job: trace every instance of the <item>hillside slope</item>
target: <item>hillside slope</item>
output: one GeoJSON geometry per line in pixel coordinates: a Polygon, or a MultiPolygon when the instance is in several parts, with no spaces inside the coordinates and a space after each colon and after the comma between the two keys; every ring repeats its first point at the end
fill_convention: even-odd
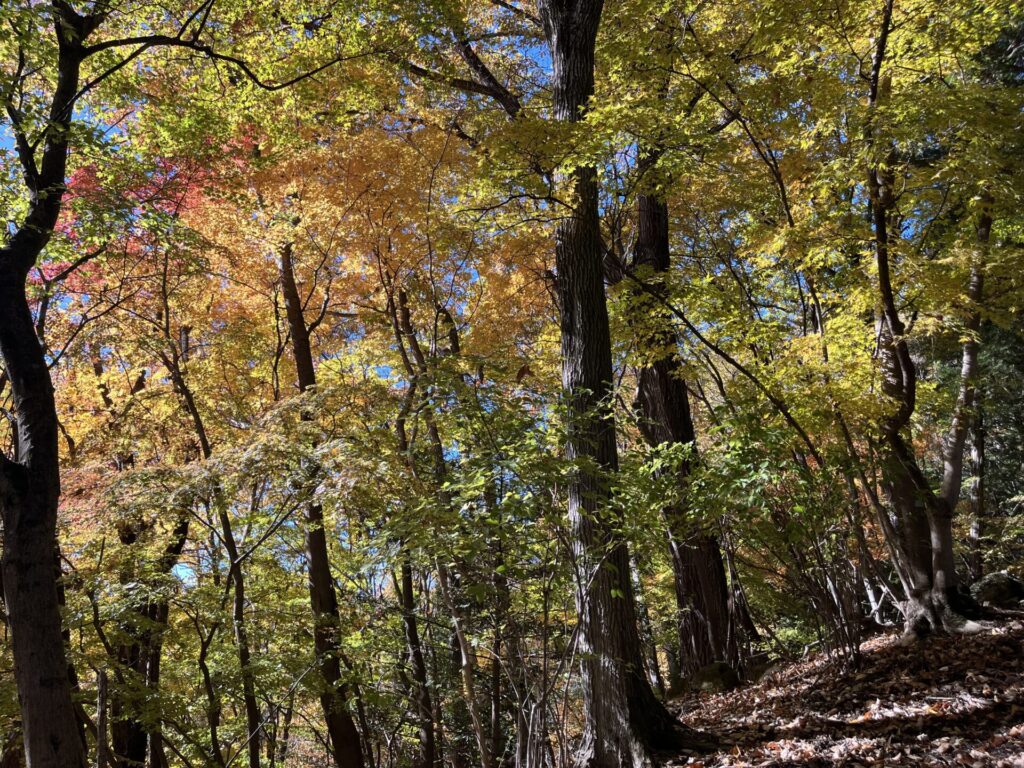
{"type": "Polygon", "coordinates": [[[858,671],[844,673],[839,662],[821,656],[779,668],[758,684],[719,695],[691,696],[677,701],[685,724],[719,734],[722,744],[717,754],[702,756],[683,756],[671,765],[724,766],[842,766],[895,765],[1024,767],[1024,623],[1017,621],[987,628],[982,634],[966,637],[936,637],[908,647],[900,644],[895,634],[876,638],[862,645],[863,660],[858,671]]]}

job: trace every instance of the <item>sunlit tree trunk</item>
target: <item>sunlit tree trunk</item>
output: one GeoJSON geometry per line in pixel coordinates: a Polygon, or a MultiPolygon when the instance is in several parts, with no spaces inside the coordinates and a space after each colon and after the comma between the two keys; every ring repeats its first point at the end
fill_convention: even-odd
{"type": "Polygon", "coordinates": [[[969,535],[969,549],[968,564],[971,577],[975,581],[983,576],[984,565],[981,548],[986,510],[985,479],[985,430],[983,409],[979,403],[971,429],[970,464],[972,478],[968,497],[971,520],[969,535]]]}
{"type": "MultiPolygon", "coordinates": [[[[576,573],[576,595],[582,675],[584,735],[577,753],[577,763],[588,768],[616,768],[652,765],[656,749],[678,747],[682,740],[678,725],[654,694],[645,675],[627,545],[618,534],[610,512],[607,474],[618,470],[614,424],[609,409],[612,381],[610,336],[603,278],[603,250],[600,232],[596,170],[583,165],[573,170],[565,181],[565,194],[570,204],[557,228],[555,254],[561,333],[562,380],[568,431],[567,458],[590,463],[599,470],[578,469],[567,488],[576,573]]],[[[556,121],[578,123],[594,90],[595,41],[602,10],[601,0],[539,0],[538,7],[551,57],[553,72],[553,111],[556,121]]]]}

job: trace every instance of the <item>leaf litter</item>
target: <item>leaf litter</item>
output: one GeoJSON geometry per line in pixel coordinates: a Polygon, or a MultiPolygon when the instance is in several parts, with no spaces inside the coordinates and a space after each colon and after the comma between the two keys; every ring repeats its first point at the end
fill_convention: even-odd
{"type": "Polygon", "coordinates": [[[672,702],[685,725],[718,735],[720,743],[717,753],[679,757],[670,766],[718,767],[809,766],[970,766],[974,768],[1024,768],[1024,622],[1014,621],[988,627],[978,635],[931,637],[907,646],[894,634],[875,637],[862,645],[859,669],[844,671],[843,660],[822,655],[779,667],[756,684],[721,694],[691,694],[672,702]]]}

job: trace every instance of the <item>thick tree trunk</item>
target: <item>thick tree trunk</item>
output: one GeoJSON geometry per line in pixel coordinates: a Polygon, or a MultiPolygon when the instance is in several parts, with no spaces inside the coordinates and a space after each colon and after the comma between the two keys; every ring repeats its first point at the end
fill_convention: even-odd
{"type": "Polygon", "coordinates": [[[32,768],[81,768],[87,761],[77,727],[63,635],[57,582],[59,575],[54,562],[57,510],[60,487],[58,459],[58,429],[53,390],[43,352],[37,339],[25,294],[26,269],[9,263],[22,254],[12,254],[0,250],[0,347],[12,387],[17,418],[16,455],[13,460],[0,457],[0,506],[4,527],[2,570],[5,605],[7,609],[27,761],[32,768]]]}
{"type": "Polygon", "coordinates": [[[677,602],[681,612],[679,619],[679,635],[683,669],[689,674],[715,661],[723,661],[735,667],[738,661],[735,626],[730,616],[728,585],[725,580],[724,566],[718,541],[714,536],[697,533],[684,543],[674,539],[671,543],[677,602]]]}
{"type": "MultiPolygon", "coordinates": [[[[0,348],[12,390],[16,418],[15,457],[0,456],[0,508],[4,530],[2,572],[27,764],[33,768],[80,768],[87,763],[71,696],[73,688],[61,626],[59,573],[55,565],[57,507],[60,490],[57,413],[47,363],[35,329],[26,296],[26,276],[51,238],[61,209],[65,187],[70,120],[79,91],[80,66],[85,54],[82,41],[94,29],[99,17],[80,16],[63,4],[53,5],[53,28],[57,46],[57,70],[46,127],[35,143],[43,145],[40,159],[33,143],[12,118],[15,145],[29,194],[29,207],[24,219],[0,249],[0,348]]],[[[10,103],[7,110],[13,115],[18,109],[10,103]]]]}
{"type": "MultiPolygon", "coordinates": [[[[314,622],[314,648],[325,687],[320,697],[334,758],[336,768],[363,768],[363,756],[358,732],[353,719],[346,706],[347,692],[342,680],[337,635],[340,621],[336,594],[331,574],[322,506],[315,502],[310,502],[305,505],[306,521],[306,545],[310,601],[314,622]]],[[[315,387],[316,383],[309,330],[304,318],[293,267],[291,243],[285,243],[280,254],[280,278],[292,343],[292,350],[300,389],[304,392],[315,387]]]]}
{"type": "MultiPolygon", "coordinates": [[[[609,507],[608,473],[616,472],[618,463],[613,420],[608,410],[612,383],[610,335],[603,280],[603,250],[599,227],[598,192],[595,168],[577,167],[566,181],[567,198],[572,202],[556,232],[556,267],[561,326],[562,385],[567,407],[567,457],[592,463],[599,471],[579,469],[568,486],[569,514],[577,573],[576,595],[582,675],[584,735],[576,757],[579,765],[589,768],[616,768],[652,765],[656,750],[680,747],[684,737],[676,721],[656,698],[645,676],[627,546],[618,534],[609,507]]],[[[552,60],[555,120],[572,123],[579,121],[593,90],[595,42],[602,9],[601,0],[539,0],[538,6],[552,60]]]]}
{"type": "MultiPolygon", "coordinates": [[[[694,528],[686,519],[684,504],[665,509],[678,612],[678,631],[683,669],[689,674],[714,661],[724,661],[736,666],[738,653],[729,610],[729,589],[717,537],[694,528]]],[[[639,369],[637,399],[641,432],[652,446],[675,443],[695,447],[695,434],[682,367],[675,354],[667,353],[639,369]]],[[[668,204],[651,195],[640,194],[637,203],[637,238],[634,256],[634,269],[651,271],[651,290],[664,290],[657,279],[670,269],[668,204]]],[[[648,328],[636,342],[642,349],[674,349],[675,337],[666,318],[663,327],[648,328]]],[[[684,462],[679,471],[679,483],[685,489],[690,469],[690,462],[684,462]]],[[[637,294],[638,312],[647,310],[641,294],[637,294]]],[[[634,328],[645,324],[633,322],[634,328]]]]}

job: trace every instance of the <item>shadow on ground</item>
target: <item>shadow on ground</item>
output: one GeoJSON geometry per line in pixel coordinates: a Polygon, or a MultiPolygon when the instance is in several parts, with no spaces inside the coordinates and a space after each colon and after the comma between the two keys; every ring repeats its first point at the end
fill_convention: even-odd
{"type": "Polygon", "coordinates": [[[671,765],[736,766],[827,766],[908,765],[1024,768],[1024,623],[1017,621],[993,626],[974,636],[930,638],[907,647],[899,644],[895,635],[874,638],[863,645],[860,669],[846,672],[840,661],[821,657],[782,667],[758,684],[715,696],[692,696],[676,701],[686,725],[717,734],[723,743],[719,751],[710,755],[682,755],[671,765]]]}

